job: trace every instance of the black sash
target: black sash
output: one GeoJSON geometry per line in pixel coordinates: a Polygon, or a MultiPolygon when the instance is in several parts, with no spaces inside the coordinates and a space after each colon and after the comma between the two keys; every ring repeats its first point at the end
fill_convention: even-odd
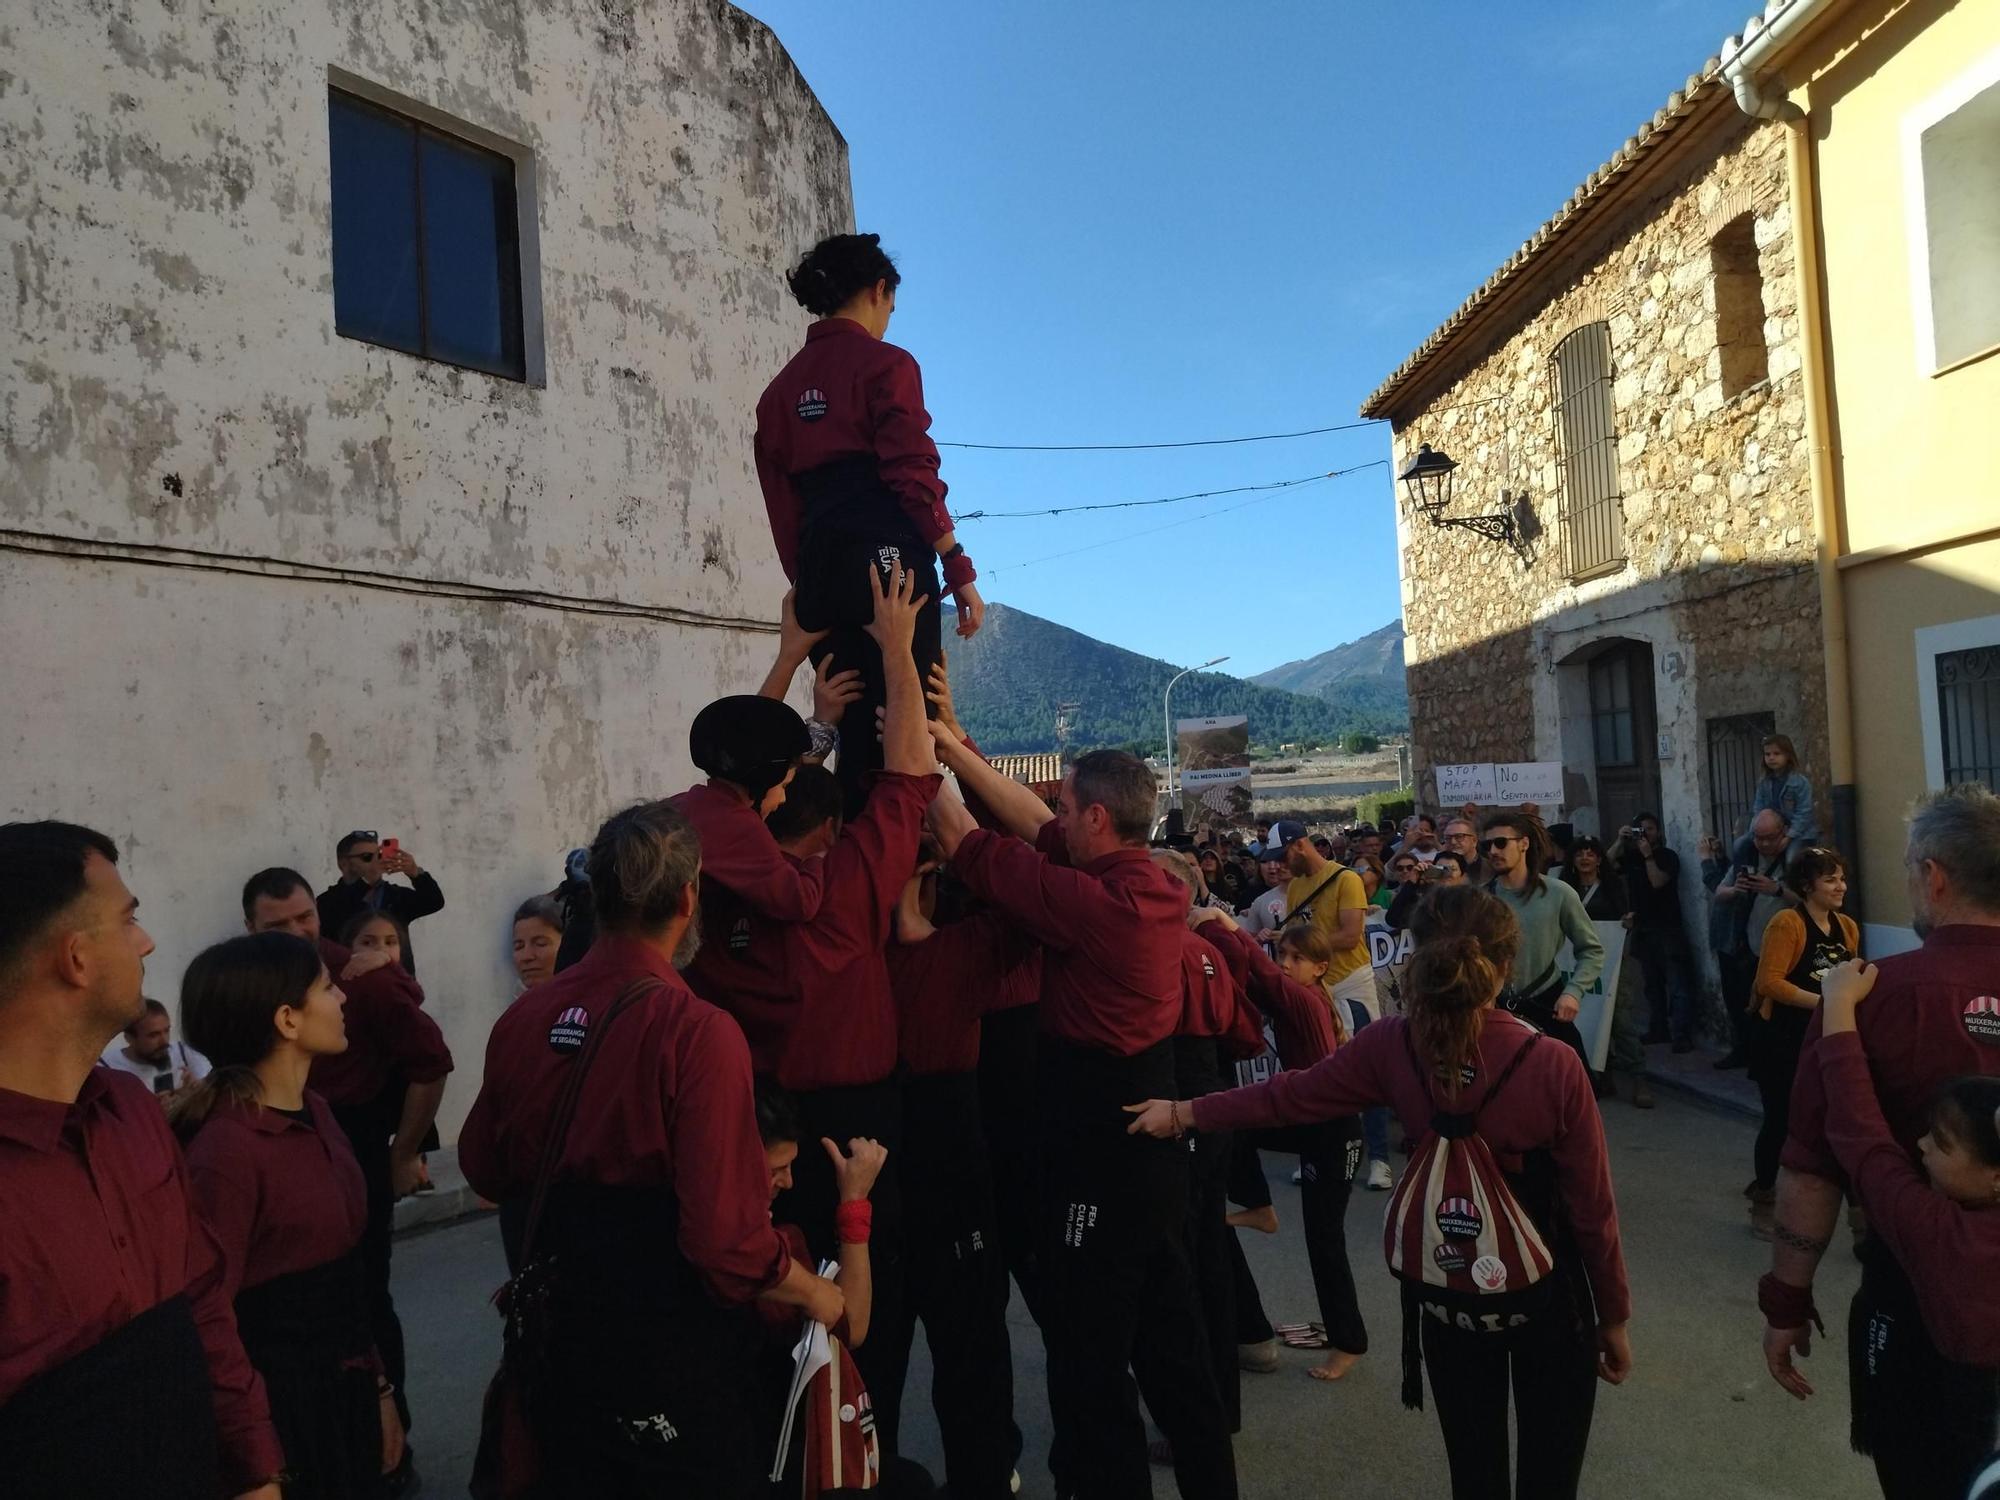
{"type": "Polygon", "coordinates": [[[1177,1097],[1193,1098],[1221,1090],[1224,1085],[1218,1038],[1213,1037],[1177,1036],[1172,1039],[1177,1097]]]}
{"type": "Polygon", "coordinates": [[[1959,1473],[1967,1479],[1994,1444],[2000,1372],[1949,1361],[1937,1350],[1906,1272],[1880,1239],[1870,1238],[1862,1245],[1863,1279],[1850,1310],[1849,1345],[1852,1447],[1864,1454],[1918,1438],[1937,1454],[1957,1453],[1959,1473]]]}
{"type": "Polygon", "coordinates": [[[367,1363],[372,1341],[361,1254],[358,1250],[320,1265],[282,1275],[240,1292],[233,1304],[245,1349],[265,1382],[274,1422],[286,1456],[286,1500],[367,1495],[380,1485],[381,1414],[376,1375],[367,1363]]]}
{"type": "Polygon", "coordinates": [[[209,1369],[186,1297],[181,1294],[151,1308],[68,1361],[35,1377],[0,1408],[0,1492],[14,1500],[211,1500],[223,1493],[209,1369]]]}

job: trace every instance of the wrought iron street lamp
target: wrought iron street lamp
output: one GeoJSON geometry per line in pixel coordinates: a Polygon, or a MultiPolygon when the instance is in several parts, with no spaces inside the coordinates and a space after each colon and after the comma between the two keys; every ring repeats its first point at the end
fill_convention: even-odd
{"type": "Polygon", "coordinates": [[[1519,549],[1520,541],[1513,516],[1505,512],[1470,516],[1453,516],[1445,514],[1452,500],[1457,462],[1446,453],[1422,443],[1416,455],[1400,474],[1399,479],[1406,486],[1410,504],[1434,526],[1467,530],[1492,540],[1505,542],[1519,549]]]}

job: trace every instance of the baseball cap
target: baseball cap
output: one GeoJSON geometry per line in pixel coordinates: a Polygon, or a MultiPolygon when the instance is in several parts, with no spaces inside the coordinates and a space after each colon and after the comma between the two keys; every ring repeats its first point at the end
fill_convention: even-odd
{"type": "Polygon", "coordinates": [[[1282,858],[1284,851],[1292,844],[1307,837],[1307,830],[1304,824],[1296,820],[1280,820],[1272,825],[1270,835],[1265,842],[1263,857],[1267,859],[1282,858]]]}

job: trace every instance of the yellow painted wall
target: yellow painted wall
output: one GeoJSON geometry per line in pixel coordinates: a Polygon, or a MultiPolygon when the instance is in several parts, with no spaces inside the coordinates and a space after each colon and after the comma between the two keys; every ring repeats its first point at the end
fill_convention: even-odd
{"type": "Polygon", "coordinates": [[[1845,555],[1957,538],[1946,546],[1844,568],[1861,857],[1869,922],[1900,926],[1910,921],[1901,865],[1907,807],[1932,781],[1921,729],[1921,694],[1936,693],[1934,677],[1918,674],[1917,629],[2000,613],[2000,362],[1996,351],[1938,375],[1921,368],[1912,280],[1928,273],[1909,226],[1905,119],[2000,47],[2000,4],[1989,0],[1911,0],[1896,8],[1857,3],[1787,75],[1812,82],[1795,97],[1808,107],[1814,149],[1836,477],[1845,555]]]}
{"type": "Polygon", "coordinates": [[[1865,564],[1845,571],[1854,709],[1855,770],[1868,919],[1874,923],[1907,924],[1910,918],[1899,865],[1904,845],[1903,818],[1912,800],[1928,789],[1934,769],[1925,765],[1919,693],[1936,693],[1935,678],[1918,676],[1915,630],[1935,624],[2000,615],[2000,538],[1915,557],[1865,564]]]}
{"type": "MultiPolygon", "coordinates": [[[[1913,0],[1857,43],[1853,26],[1832,40],[1852,49],[1829,65],[1824,55],[1792,76],[1817,76],[1801,97],[1809,104],[1816,148],[1828,336],[1831,349],[1834,413],[1849,552],[2000,525],[2000,351],[1938,376],[1919,371],[1911,279],[1926,273],[1912,246],[1905,208],[1904,117],[2000,46],[2000,5],[1987,0],[1913,0]]],[[[1879,10],[1864,4],[1851,10],[1856,25],[1879,10]]]]}

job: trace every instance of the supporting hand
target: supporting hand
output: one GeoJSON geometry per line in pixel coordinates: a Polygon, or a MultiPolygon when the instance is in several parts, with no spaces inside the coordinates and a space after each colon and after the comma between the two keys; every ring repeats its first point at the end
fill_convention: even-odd
{"type": "Polygon", "coordinates": [[[807,632],[799,624],[795,610],[795,589],[785,592],[781,606],[779,659],[793,668],[807,659],[811,648],[827,635],[828,631],[807,632]]]}
{"type": "Polygon", "coordinates": [[[1144,1134],[1159,1139],[1177,1138],[1186,1126],[1187,1116],[1175,1100],[1153,1099],[1143,1103],[1124,1106],[1126,1113],[1136,1116],[1128,1126],[1128,1134],[1144,1134]]]}
{"type": "Polygon", "coordinates": [[[1612,1385],[1622,1384],[1630,1375],[1633,1365],[1632,1353],[1626,1324],[1600,1326],[1597,1331],[1598,1360],[1597,1377],[1612,1385]]]}
{"type": "Polygon", "coordinates": [[[926,596],[917,593],[917,575],[910,569],[899,567],[887,576],[871,562],[866,567],[874,606],[874,616],[864,628],[886,656],[893,652],[907,657],[911,650],[918,611],[926,596]]]}
{"type": "Polygon", "coordinates": [[[1878,973],[1876,967],[1858,958],[1832,967],[1821,980],[1823,1030],[1827,1034],[1855,1031],[1855,1009],[1872,992],[1878,973]]]}
{"type": "Polygon", "coordinates": [[[1580,1001],[1576,995],[1565,993],[1557,1001],[1554,1008],[1554,1016],[1557,1021],[1572,1022],[1580,1011],[1580,1001]]]}
{"type": "Polygon", "coordinates": [[[831,725],[838,724],[847,706],[862,695],[862,675],[859,669],[849,669],[835,673],[831,669],[833,657],[823,656],[814,669],[813,717],[820,722],[831,725]]]}
{"type": "Polygon", "coordinates": [[[941,649],[939,661],[931,667],[928,676],[926,697],[937,710],[932,724],[944,727],[957,741],[963,742],[966,737],[962,724],[957,718],[948,673],[948,662],[945,654],[941,649]]]}

